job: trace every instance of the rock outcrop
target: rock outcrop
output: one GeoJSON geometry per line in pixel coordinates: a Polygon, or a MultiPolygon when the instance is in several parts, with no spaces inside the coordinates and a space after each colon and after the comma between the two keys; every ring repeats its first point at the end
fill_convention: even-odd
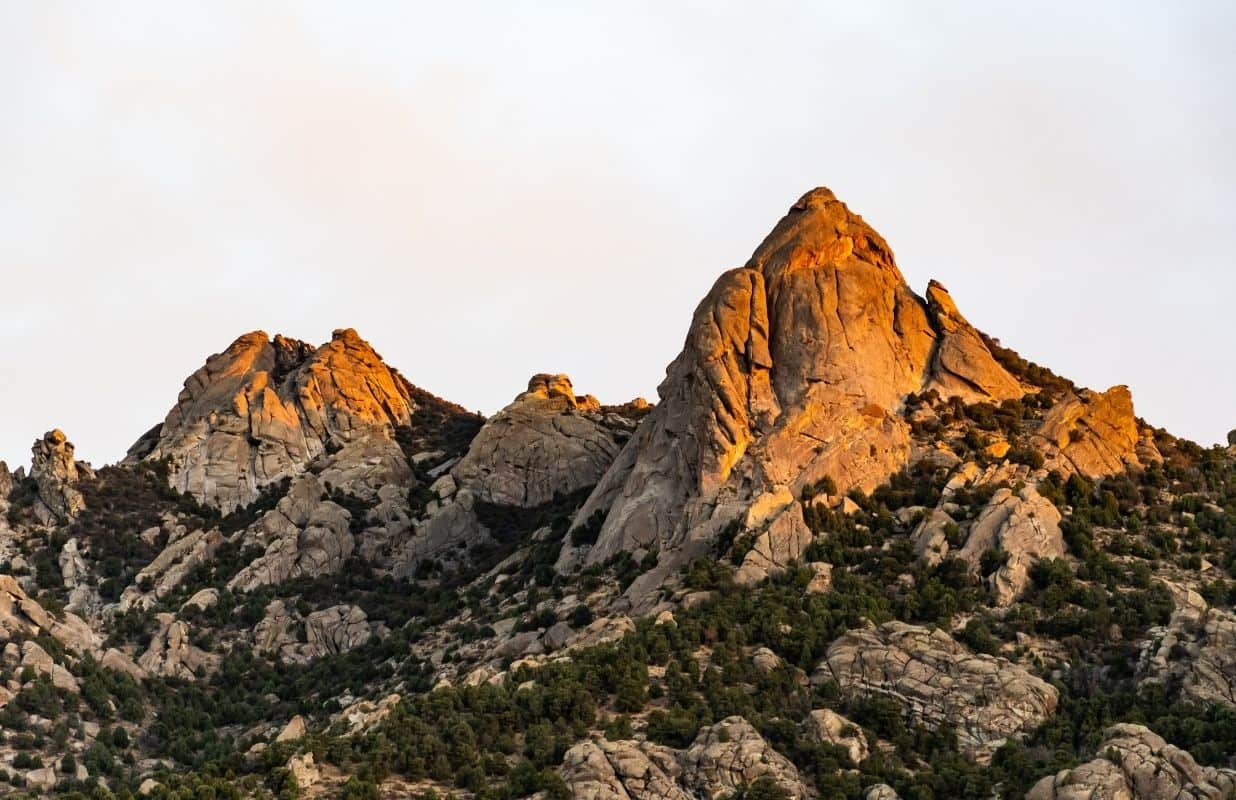
{"type": "Polygon", "coordinates": [[[1038,560],[1064,557],[1066,549],[1060,526],[1061,516],[1056,506],[1032,488],[1026,487],[1015,493],[1010,489],[999,489],[970,527],[965,543],[957,555],[977,570],[984,554],[992,549],[1004,553],[1005,563],[987,577],[998,605],[1007,606],[1019,597],[1029,583],[1029,570],[1038,560]]]}
{"type": "MultiPolygon", "coordinates": [[[[582,561],[599,564],[620,551],[661,553],[657,568],[631,585],[631,596],[645,596],[681,565],[705,551],[712,540],[762,495],[787,491],[797,498],[803,487],[830,476],[843,494],[851,488],[872,489],[907,462],[911,448],[908,424],[898,415],[905,395],[932,387],[942,394],[996,400],[1020,395],[1020,384],[994,361],[979,335],[965,322],[941,287],[933,287],[930,303],[909,290],[882,238],[825,188],[804,195],[755,252],[745,267],[724,273],[696,310],[683,350],[670,366],[659,390],[660,400],[577,516],[577,525],[599,511],[605,515],[600,537],[582,561]]],[[[797,557],[797,527],[789,523],[755,556],[778,562],[797,557]]],[[[579,562],[565,551],[559,569],[579,562]]]]}
{"type": "Polygon", "coordinates": [[[353,329],[336,330],[330,342],[316,349],[304,342],[277,336],[272,340],[262,331],[241,336],[225,352],[211,356],[203,367],[188,378],[176,404],[160,427],[138,442],[130,452],[129,460],[167,458],[172,486],[226,512],[255,500],[263,487],[302,472],[309,463],[330,450],[373,434],[390,438],[396,426],[409,425],[415,404],[408,386],[353,329]]]}
{"type": "Polygon", "coordinates": [[[1140,463],[1137,454],[1139,444],[1153,450],[1153,443],[1142,443],[1131,394],[1126,386],[1115,386],[1102,394],[1086,390],[1066,396],[1049,411],[1034,438],[1047,457],[1047,468],[1079,473],[1090,478],[1098,478],[1123,471],[1126,465],[1140,463]]]}
{"type": "Polygon", "coordinates": [[[260,653],[278,655],[284,662],[303,663],[326,655],[347,652],[365,643],[372,635],[384,635],[389,631],[383,626],[370,623],[364,610],[357,606],[342,604],[312,612],[303,617],[281,600],[274,600],[266,608],[264,616],[253,631],[255,650],[260,653]]]}
{"type": "Polygon", "coordinates": [[[28,596],[12,575],[0,575],[0,639],[36,637],[40,632],[46,632],[73,653],[89,653],[98,651],[101,639],[83,619],[71,613],[65,613],[60,620],[50,614],[36,601],[28,596]]]}
{"type": "Polygon", "coordinates": [[[1005,659],[971,652],[944,632],[892,621],[878,627],[849,631],[833,643],[813,676],[813,682],[834,681],[847,693],[885,696],[899,702],[911,719],[932,729],[947,724],[956,728],[961,751],[985,764],[1006,740],[1030,733],[1055,711],[1059,695],[1055,688],[1005,659]]]}
{"type": "Polygon", "coordinates": [[[43,437],[35,442],[32,448],[32,463],[30,475],[38,485],[38,501],[35,506],[35,514],[40,521],[48,525],[71,521],[84,507],[84,498],[76,486],[83,471],[89,474],[89,467],[76,461],[74,457],[74,446],[59,428],[46,433],[43,437]]]}
{"type": "Polygon", "coordinates": [[[1163,581],[1172,593],[1176,608],[1165,628],[1152,629],[1150,639],[1146,644],[1139,669],[1146,680],[1168,682],[1177,687],[1185,698],[1202,706],[1218,704],[1236,708],[1236,614],[1230,611],[1209,606],[1200,594],[1172,582],[1163,581]]]}
{"type": "Polygon", "coordinates": [[[160,553],[137,574],[133,584],[125,589],[119,601],[119,610],[123,612],[133,608],[143,609],[148,608],[179,586],[188,573],[198,566],[210,560],[224,541],[223,535],[217,530],[187,532],[183,526],[175,526],[171,532],[174,537],[160,553]]]}
{"type": "Polygon", "coordinates": [[[577,744],[566,752],[561,773],[573,797],[595,800],[652,800],[657,797],[678,800],[718,800],[762,779],[771,781],[791,798],[802,798],[811,795],[801,782],[797,768],[787,759],[772,748],[746,720],[740,717],[730,717],[701,730],[688,749],[679,751],[645,742],[596,740],[577,744]]]}
{"type": "Polygon", "coordinates": [[[852,763],[857,766],[867,759],[870,754],[869,744],[865,734],[861,728],[843,716],[829,709],[818,709],[810,713],[806,722],[807,728],[817,741],[833,745],[844,750],[852,763]]]}
{"type": "Polygon", "coordinates": [[[573,797],[582,800],[695,800],[680,784],[682,769],[678,762],[678,752],[646,742],[599,740],[581,742],[568,750],[560,772],[573,797]]]}
{"type": "Polygon", "coordinates": [[[633,426],[615,415],[602,415],[598,401],[590,396],[577,398],[567,375],[537,374],[530,379],[527,390],[484,424],[464,457],[450,472],[456,486],[470,490],[476,499],[499,505],[533,507],[550,502],[555,497],[595,485],[611,464],[633,426]]]}
{"type": "Polygon", "coordinates": [[[156,615],[158,626],[147,649],[138,660],[139,667],[148,673],[192,681],[196,680],[199,673],[213,671],[218,665],[219,657],[192,644],[189,625],[168,612],[156,615]]]}
{"type": "Polygon", "coordinates": [[[1026,800],[1181,800],[1226,800],[1236,795],[1236,771],[1199,766],[1188,752],[1168,744],[1145,726],[1134,724],[1117,724],[1108,729],[1094,759],[1073,769],[1043,778],[1026,795],[1026,800]]]}
{"type": "MultiPolygon", "coordinates": [[[[410,574],[420,562],[429,559],[449,567],[455,565],[461,554],[490,540],[490,532],[476,515],[476,502],[523,508],[537,507],[598,483],[636,426],[634,421],[613,409],[604,410],[592,396],[576,397],[567,375],[536,374],[530,379],[527,390],[486,422],[471,442],[466,454],[430,486],[437,499],[430,504],[429,518],[419,525],[397,559],[399,573],[410,574]]],[[[626,410],[639,410],[633,403],[626,410]]]]}

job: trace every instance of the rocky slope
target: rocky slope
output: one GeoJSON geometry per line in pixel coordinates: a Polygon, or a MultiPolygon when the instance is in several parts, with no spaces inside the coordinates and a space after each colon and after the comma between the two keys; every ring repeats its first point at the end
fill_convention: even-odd
{"type": "Polygon", "coordinates": [[[0,793],[81,797],[561,798],[924,798],[1227,797],[1235,785],[1236,447],[1205,450],[1137,419],[1127,387],[1092,392],[1024,360],[969,324],[939,282],[919,296],[907,286],[885,241],[826,188],[802,196],[742,267],[723,273],[695,311],[680,355],[668,366],[657,404],[603,405],[559,374],[541,373],[487,421],[414,386],[350,328],[322,346],[247,333],[191,375],[172,410],[116,465],[90,468],[59,430],[36,438],[29,468],[0,466],[0,793]]]}

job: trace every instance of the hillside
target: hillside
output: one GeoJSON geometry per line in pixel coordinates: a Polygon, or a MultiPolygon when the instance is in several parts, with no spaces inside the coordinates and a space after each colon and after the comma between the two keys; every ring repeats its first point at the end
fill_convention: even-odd
{"type": "Polygon", "coordinates": [[[723,272],[698,306],[653,405],[639,399],[610,406],[577,391],[566,375],[539,374],[500,412],[485,420],[411,383],[350,328],[320,346],[259,331],[243,335],[192,373],[164,420],[139,437],[121,464],[91,468],[58,429],[35,440],[30,467],[0,470],[0,794],[100,798],[787,798],[1033,798],[1236,798],[1236,446],[1204,449],[1138,418],[1128,388],[1087,389],[1026,360],[971,325],[939,282],[916,294],[901,275],[888,242],[825,188],[800,197],[742,267],[723,272]]]}

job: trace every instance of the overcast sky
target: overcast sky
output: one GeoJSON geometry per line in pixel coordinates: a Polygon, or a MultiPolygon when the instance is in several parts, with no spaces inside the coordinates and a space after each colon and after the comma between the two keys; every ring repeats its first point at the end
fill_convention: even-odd
{"type": "Polygon", "coordinates": [[[1022,353],[1092,388],[1129,383],[1141,416],[1208,445],[1236,426],[1236,3],[674,3],[34,3],[0,0],[0,458],[25,465],[35,436],[61,426],[92,463],[113,462],[172,406],[186,376],[241,333],[258,328],[323,343],[335,327],[353,326],[414,383],[486,414],[501,408],[539,371],[569,372],[578,390],[611,402],[650,397],[681,344],[693,308],[721,271],[741,264],[796,197],[815,185],[827,185],[890,240],[904,275],[920,294],[932,276],[945,283],[970,321],[1022,353]]]}

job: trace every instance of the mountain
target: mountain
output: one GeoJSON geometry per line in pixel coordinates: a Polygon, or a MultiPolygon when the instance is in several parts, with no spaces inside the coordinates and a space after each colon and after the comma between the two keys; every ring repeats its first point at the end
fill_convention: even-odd
{"type": "Polygon", "coordinates": [[[409,382],[351,328],[321,346],[261,332],[245,334],[190,375],[171,410],[116,464],[92,469],[58,429],[36,438],[29,469],[0,467],[0,783],[11,796],[122,797],[844,798],[1224,798],[1236,790],[1236,446],[1206,450],[1140,420],[1127,387],[1089,390],[1025,360],[971,325],[939,282],[914,292],[878,232],[822,187],[800,197],[743,266],[723,273],[699,304],[653,405],[639,399],[607,406],[558,373],[536,373],[507,406],[486,420],[409,382]]]}

